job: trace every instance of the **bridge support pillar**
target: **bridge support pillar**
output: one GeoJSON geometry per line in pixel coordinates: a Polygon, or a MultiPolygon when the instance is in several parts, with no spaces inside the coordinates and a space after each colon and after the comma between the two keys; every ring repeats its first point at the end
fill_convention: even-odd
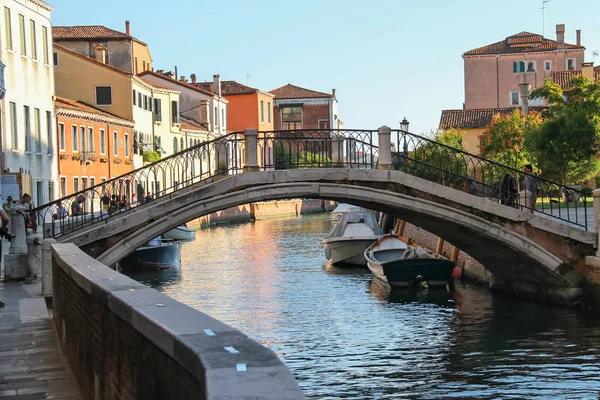
{"type": "Polygon", "coordinates": [[[9,253],[4,256],[4,280],[7,281],[21,279],[25,278],[27,275],[27,249],[25,219],[22,213],[13,208],[8,211],[10,218],[9,229],[12,234],[15,235],[10,244],[9,253]]]}
{"type": "Polygon", "coordinates": [[[42,273],[41,271],[42,279],[42,296],[47,297],[53,295],[52,276],[52,245],[58,242],[54,239],[43,239],[42,242],[42,273]]]}
{"type": "Polygon", "coordinates": [[[379,157],[377,165],[377,169],[389,170],[393,169],[391,155],[391,128],[384,125],[378,129],[379,153],[379,157]]]}
{"type": "Polygon", "coordinates": [[[253,128],[248,128],[244,130],[245,146],[245,163],[243,169],[243,173],[252,172],[258,172],[259,170],[257,150],[257,139],[258,133],[257,129],[253,128]]]}
{"type": "Polygon", "coordinates": [[[345,139],[344,136],[336,132],[332,137],[332,159],[333,167],[344,167],[343,152],[343,144],[345,139]]]}

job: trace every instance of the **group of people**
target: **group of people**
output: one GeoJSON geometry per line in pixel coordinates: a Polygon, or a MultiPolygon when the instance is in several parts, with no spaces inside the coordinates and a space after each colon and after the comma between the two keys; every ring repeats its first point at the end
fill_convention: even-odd
{"type": "MultiPolygon", "coordinates": [[[[528,164],[524,166],[523,170],[526,175],[523,184],[526,195],[525,201],[527,207],[532,214],[534,212],[538,194],[538,178],[533,173],[533,169],[532,165],[528,164]]],[[[500,203],[512,207],[517,207],[519,194],[516,180],[509,174],[505,174],[500,189],[500,203]]]]}
{"type": "MultiPolygon", "coordinates": [[[[0,231],[0,235],[10,241],[15,237],[8,230],[8,226],[10,219],[7,212],[19,204],[21,210],[32,210],[35,208],[32,202],[31,196],[27,193],[24,193],[19,201],[15,201],[12,196],[8,196],[0,211],[0,218],[1,222],[0,231]]],[[[37,221],[36,214],[32,212],[23,214],[25,219],[25,225],[27,229],[31,229],[35,232],[37,229],[37,221]]]]}

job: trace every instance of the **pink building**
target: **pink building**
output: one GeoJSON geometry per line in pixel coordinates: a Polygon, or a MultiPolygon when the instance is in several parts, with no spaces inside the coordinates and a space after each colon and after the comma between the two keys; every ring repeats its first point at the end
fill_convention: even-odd
{"type": "MultiPolygon", "coordinates": [[[[538,34],[523,32],[510,36],[499,42],[468,51],[463,54],[465,81],[465,109],[517,107],[521,105],[521,99],[519,93],[519,83],[529,83],[533,89],[543,85],[545,78],[552,78],[555,72],[580,70],[584,61],[584,48],[581,44],[581,31],[577,30],[577,44],[571,44],[565,43],[565,25],[556,25],[556,40],[547,39],[538,34]]],[[[541,100],[536,100],[537,103],[530,102],[531,105],[541,105],[541,100]]]]}

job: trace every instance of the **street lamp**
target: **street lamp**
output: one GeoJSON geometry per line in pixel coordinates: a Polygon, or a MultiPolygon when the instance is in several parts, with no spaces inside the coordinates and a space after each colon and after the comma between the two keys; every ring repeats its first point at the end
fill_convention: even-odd
{"type": "Polygon", "coordinates": [[[402,121],[400,123],[400,129],[403,131],[408,132],[409,126],[409,121],[404,117],[402,121]]]}

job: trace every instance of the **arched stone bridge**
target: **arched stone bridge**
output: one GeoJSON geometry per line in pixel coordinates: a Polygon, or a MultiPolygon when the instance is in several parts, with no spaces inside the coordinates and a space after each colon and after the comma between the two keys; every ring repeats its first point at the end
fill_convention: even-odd
{"type": "Polygon", "coordinates": [[[594,253],[595,234],[506,206],[398,171],[386,170],[322,169],[302,169],[247,173],[231,176],[208,185],[197,188],[135,208],[108,221],[60,238],[60,242],[70,242],[79,246],[105,264],[112,265],[152,238],[193,219],[227,208],[255,202],[293,198],[318,198],[350,203],[390,214],[434,233],[466,252],[484,265],[499,283],[514,285],[529,284],[568,288],[577,285],[581,277],[577,271],[583,271],[585,256],[594,253]]]}

